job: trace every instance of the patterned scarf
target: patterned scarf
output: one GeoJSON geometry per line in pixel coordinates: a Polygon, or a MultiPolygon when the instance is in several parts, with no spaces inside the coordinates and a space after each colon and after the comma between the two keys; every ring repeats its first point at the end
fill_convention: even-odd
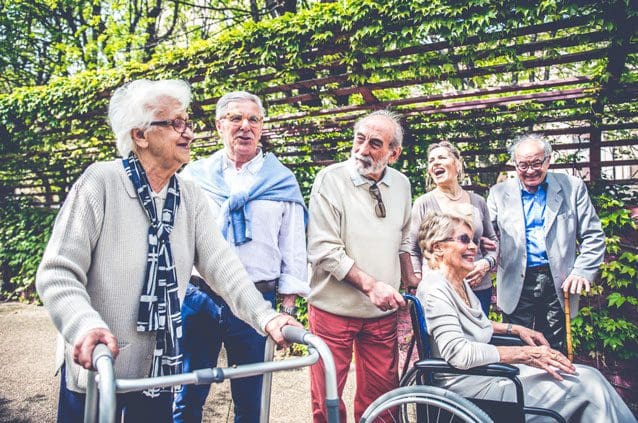
{"type": "MultiPolygon", "coordinates": [[[[180,193],[178,181],[175,175],[171,177],[161,217],[158,216],[147,177],[137,157],[132,152],[127,159],[123,159],[123,165],[136,190],[138,198],[150,221],[148,233],[148,249],[144,288],[140,299],[137,326],[139,332],[156,331],[156,345],[149,377],[166,375],[182,373],[182,355],[179,348],[179,340],[182,334],[182,327],[176,271],[173,262],[169,236],[173,228],[175,216],[180,203],[180,193]]],[[[143,392],[150,397],[157,397],[161,393],[161,388],[153,388],[143,392]]]]}

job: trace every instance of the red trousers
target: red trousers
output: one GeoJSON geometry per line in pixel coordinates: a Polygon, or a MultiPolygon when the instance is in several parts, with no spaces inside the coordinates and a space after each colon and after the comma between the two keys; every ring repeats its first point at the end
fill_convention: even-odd
{"type": "MultiPolygon", "coordinates": [[[[309,306],[309,323],[311,331],[322,339],[330,349],[334,358],[337,376],[340,422],[347,422],[345,404],[341,398],[354,352],[356,371],[356,389],[354,401],[354,409],[355,421],[359,421],[364,411],[376,398],[398,386],[397,320],[396,313],[380,318],[368,319],[339,316],[321,310],[315,307],[309,306]]],[[[313,423],[323,423],[328,420],[325,405],[325,381],[323,364],[321,360],[310,368],[313,423]]]]}

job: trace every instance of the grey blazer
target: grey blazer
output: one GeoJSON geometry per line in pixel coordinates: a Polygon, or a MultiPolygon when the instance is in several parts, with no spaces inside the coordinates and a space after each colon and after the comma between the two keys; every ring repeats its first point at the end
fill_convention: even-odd
{"type": "MultiPolygon", "coordinates": [[[[604,257],[605,247],[605,236],[602,230],[600,221],[590,199],[585,185],[581,179],[565,174],[548,172],[546,178],[548,184],[544,228],[547,253],[557,295],[564,308],[561,284],[570,274],[579,275],[593,282],[604,257]]],[[[525,227],[520,187],[518,178],[513,178],[492,187],[487,200],[488,207],[493,225],[499,236],[500,242],[500,251],[497,272],[497,304],[505,313],[510,314],[514,311],[520,299],[527,264],[525,227]]],[[[573,318],[578,310],[579,295],[571,295],[570,310],[573,318]]]]}

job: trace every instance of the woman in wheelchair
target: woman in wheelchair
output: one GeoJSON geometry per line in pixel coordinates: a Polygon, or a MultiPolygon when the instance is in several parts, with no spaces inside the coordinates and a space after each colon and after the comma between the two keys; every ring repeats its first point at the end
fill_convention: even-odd
{"type": "MultiPolygon", "coordinates": [[[[473,231],[472,222],[461,216],[437,212],[428,214],[421,225],[418,238],[423,257],[428,259],[432,272],[423,275],[423,283],[419,284],[417,295],[423,305],[432,348],[432,356],[442,358],[456,368],[467,369],[492,363],[505,363],[515,365],[520,369],[519,377],[525,393],[525,405],[552,409],[562,415],[567,421],[590,422],[636,422],[634,416],[610,384],[596,369],[582,365],[574,365],[560,352],[551,348],[542,334],[524,327],[490,321],[481,308],[479,301],[464,278],[473,270],[477,247],[472,240],[473,231]],[[495,346],[488,343],[493,334],[512,334],[520,337],[526,346],[495,346]]],[[[435,383],[466,397],[499,401],[515,401],[515,387],[508,378],[451,374],[435,375],[435,383]]]]}

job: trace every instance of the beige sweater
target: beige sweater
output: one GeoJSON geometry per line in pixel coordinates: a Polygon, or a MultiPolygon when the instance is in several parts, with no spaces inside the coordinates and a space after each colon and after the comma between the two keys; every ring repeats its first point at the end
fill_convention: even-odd
{"type": "Polygon", "coordinates": [[[398,171],[388,167],[382,181],[378,184],[387,213],[386,218],[378,218],[375,213],[375,201],[370,194],[368,183],[357,172],[351,160],[329,166],[317,175],[310,198],[308,233],[308,255],[312,268],[310,284],[311,293],[308,299],[310,304],[322,310],[341,316],[361,318],[376,318],[393,312],[384,312],[374,306],[368,297],[343,279],[354,264],[373,277],[399,289],[401,276],[399,258],[400,253],[409,251],[409,233],[411,194],[409,180],[398,171]]]}
{"type": "MultiPolygon", "coordinates": [[[[136,378],[148,376],[155,340],[155,332],[137,332],[136,327],[139,299],[142,290],[146,265],[148,218],[140,205],[132,184],[125,172],[121,160],[92,164],[74,185],[59,213],[36,277],[37,290],[55,325],[65,341],[67,383],[70,390],[82,392],[86,385],[86,371],[73,363],[70,346],[82,335],[93,328],[109,328],[117,338],[120,352],[115,364],[116,378],[136,378]]],[[[178,176],[181,193],[181,201],[170,238],[181,299],[194,265],[216,292],[224,298],[238,316],[263,333],[266,324],[276,314],[250,281],[244,269],[215,226],[213,214],[203,192],[191,182],[183,180],[178,176]]],[[[61,353],[57,364],[62,365],[61,353]]]]}

